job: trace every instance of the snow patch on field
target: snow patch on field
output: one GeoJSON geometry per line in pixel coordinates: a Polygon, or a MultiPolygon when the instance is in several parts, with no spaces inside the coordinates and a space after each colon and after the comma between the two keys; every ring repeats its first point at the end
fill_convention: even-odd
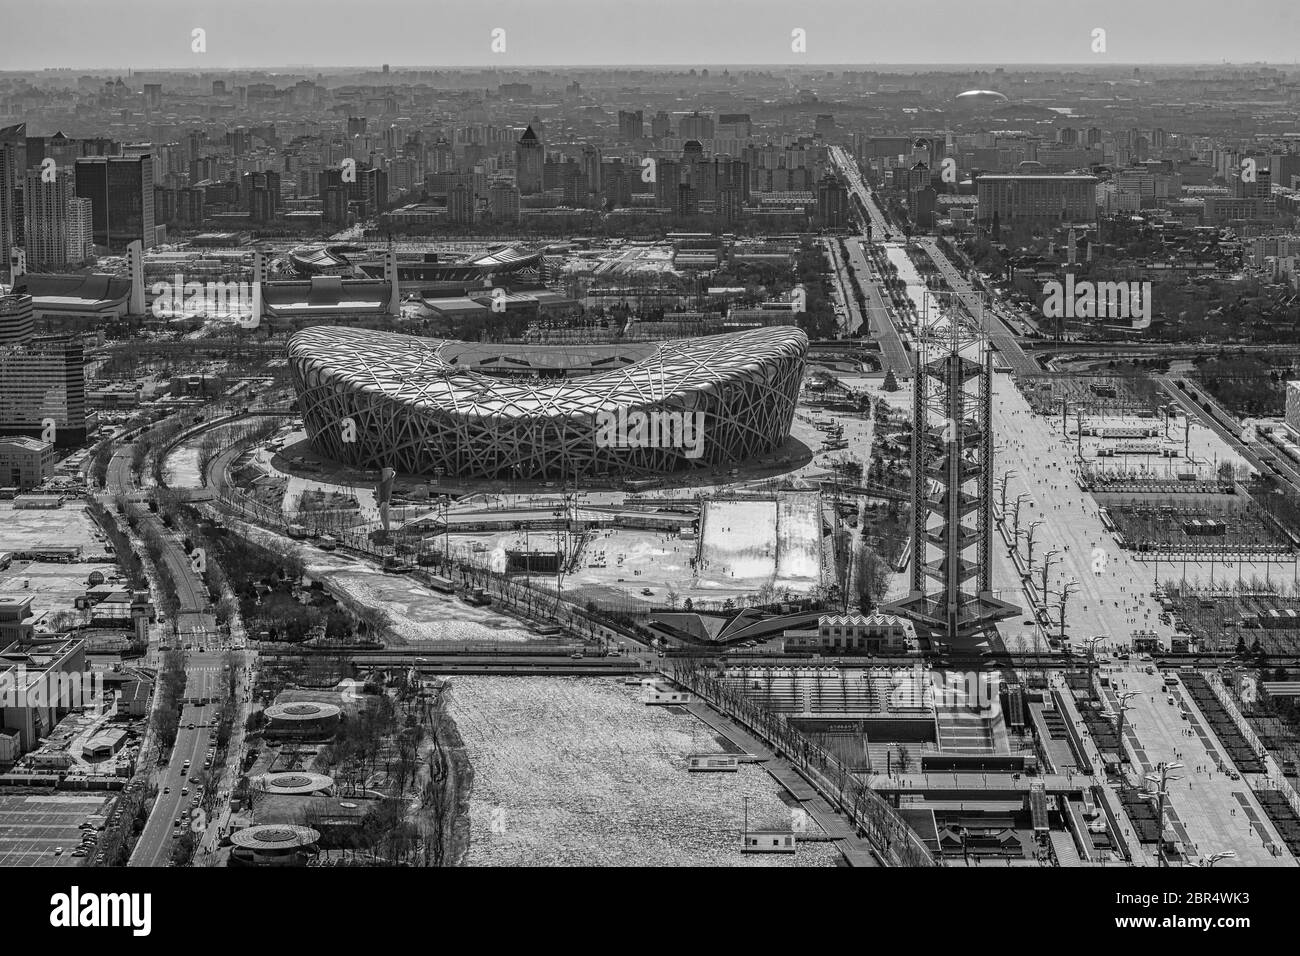
{"type": "Polygon", "coordinates": [[[723,500],[706,502],[703,530],[702,564],[699,583],[700,588],[739,588],[755,590],[767,584],[798,590],[811,588],[820,582],[822,544],[819,496],[815,493],[782,494],[777,500],[723,500]]]}
{"type": "Polygon", "coordinates": [[[468,865],[748,866],[828,866],[837,864],[840,854],[831,843],[800,844],[796,855],[741,855],[738,846],[748,796],[750,827],[788,825],[792,817],[779,786],[757,765],[743,765],[738,773],[690,773],[686,768],[688,754],[724,752],[711,729],[687,713],[641,704],[639,688],[604,679],[574,678],[452,677],[451,708],[475,771],[470,803],[471,838],[468,865]]]}

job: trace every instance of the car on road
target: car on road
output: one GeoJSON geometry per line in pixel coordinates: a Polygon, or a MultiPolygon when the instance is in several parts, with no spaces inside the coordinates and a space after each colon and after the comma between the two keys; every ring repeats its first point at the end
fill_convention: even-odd
{"type": "Polygon", "coordinates": [[[165,786],[163,792],[165,794],[170,794],[170,786],[165,786]]]}
{"type": "Polygon", "coordinates": [[[87,853],[81,849],[77,849],[72,852],[71,856],[75,858],[83,858],[87,856],[87,853]]]}
{"type": "Polygon", "coordinates": [[[182,796],[188,796],[189,794],[189,788],[187,787],[183,787],[181,792],[182,796]]]}
{"type": "Polygon", "coordinates": [[[187,725],[187,729],[192,730],[196,729],[195,723],[191,723],[187,725]]]}
{"type": "Polygon", "coordinates": [[[55,856],[61,856],[64,851],[64,847],[56,847],[53,852],[55,856]]]}
{"type": "Polygon", "coordinates": [[[182,830],[178,827],[173,829],[172,834],[172,838],[178,838],[181,834],[182,830]]]}

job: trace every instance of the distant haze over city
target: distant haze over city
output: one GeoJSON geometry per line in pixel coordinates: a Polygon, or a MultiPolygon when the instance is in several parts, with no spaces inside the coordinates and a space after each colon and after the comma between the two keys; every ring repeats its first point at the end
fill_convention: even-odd
{"type": "Polygon", "coordinates": [[[675,0],[604,2],[597,0],[506,0],[488,5],[474,0],[385,0],[264,3],[251,0],[179,4],[169,0],[141,0],[125,18],[117,4],[90,4],[77,0],[48,0],[38,4],[10,4],[3,14],[6,70],[298,67],[356,66],[383,63],[429,67],[501,66],[691,65],[990,64],[1295,63],[1300,35],[1300,12],[1293,2],[1266,0],[1234,5],[1208,0],[1184,0],[1175,7],[1110,0],[1079,4],[986,0],[960,4],[941,0],[916,0],[903,8],[841,0],[820,0],[798,5],[769,1],[675,0]],[[191,51],[191,32],[198,27],[206,31],[206,53],[191,51]],[[1094,52],[1093,30],[1106,30],[1106,52],[1094,52]],[[792,50],[794,29],[806,32],[803,52],[792,50]],[[504,29],[504,49],[492,50],[492,30],[504,29]]]}

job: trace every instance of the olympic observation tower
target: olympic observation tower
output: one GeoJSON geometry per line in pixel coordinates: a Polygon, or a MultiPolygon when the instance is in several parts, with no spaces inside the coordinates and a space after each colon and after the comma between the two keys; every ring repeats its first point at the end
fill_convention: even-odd
{"type": "Polygon", "coordinates": [[[974,295],[964,301],[955,293],[926,291],[921,321],[913,395],[911,582],[909,595],[883,609],[904,616],[935,637],[950,641],[968,638],[992,626],[996,621],[1019,614],[1019,607],[994,597],[992,582],[994,524],[992,508],[993,450],[992,419],[993,356],[986,332],[983,305],[974,295]]]}

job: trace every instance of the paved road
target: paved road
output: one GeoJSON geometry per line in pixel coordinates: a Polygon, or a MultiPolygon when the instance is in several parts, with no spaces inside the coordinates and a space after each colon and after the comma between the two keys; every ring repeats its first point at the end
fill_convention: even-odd
{"type": "Polygon", "coordinates": [[[871,337],[878,342],[886,369],[892,369],[901,380],[910,379],[913,372],[912,354],[905,347],[891,310],[887,305],[887,299],[880,286],[880,275],[871,265],[862,247],[863,240],[849,238],[846,243],[849,253],[849,262],[857,273],[867,304],[871,337]]]}
{"type": "Polygon", "coordinates": [[[1167,392],[1189,416],[1195,416],[1199,422],[1219,436],[1230,449],[1245,459],[1253,467],[1263,475],[1271,475],[1290,485],[1292,490],[1300,493],[1300,468],[1283,452],[1271,443],[1260,429],[1257,441],[1246,443],[1239,438],[1241,428],[1225,424],[1222,419],[1201,406],[1201,400],[1207,400],[1224,414],[1228,414],[1216,401],[1190,380],[1186,390],[1179,388],[1176,382],[1182,377],[1174,375],[1158,375],[1157,380],[1167,392]]]}
{"type": "Polygon", "coordinates": [[[917,237],[916,242],[934,262],[942,276],[964,305],[969,315],[973,317],[983,316],[989,340],[1012,371],[1018,376],[1031,375],[1040,371],[1020,346],[1015,336],[999,316],[996,309],[982,309],[981,294],[972,289],[969,283],[938,246],[936,240],[930,237],[917,237]]]}
{"type": "MultiPolygon", "coordinates": [[[[135,485],[130,469],[130,446],[118,449],[107,466],[107,494],[126,497],[129,511],[136,519],[157,529],[166,546],[162,555],[177,589],[179,609],[174,626],[172,645],[192,647],[186,662],[187,683],[185,693],[187,700],[217,696],[222,664],[215,618],[210,608],[206,586],[194,570],[181,542],[141,501],[147,496],[135,485]]],[[[164,866],[170,857],[176,818],[184,816],[191,798],[180,791],[189,785],[186,779],[202,768],[207,747],[207,729],[201,726],[216,718],[216,705],[195,706],[187,703],[182,710],[181,729],[167,767],[159,773],[159,795],[130,861],[132,866],[164,866]],[[193,763],[189,776],[181,772],[186,758],[193,763]],[[187,729],[190,723],[196,724],[194,730],[187,729]]],[[[158,647],[151,647],[151,654],[156,654],[158,647]]]]}

